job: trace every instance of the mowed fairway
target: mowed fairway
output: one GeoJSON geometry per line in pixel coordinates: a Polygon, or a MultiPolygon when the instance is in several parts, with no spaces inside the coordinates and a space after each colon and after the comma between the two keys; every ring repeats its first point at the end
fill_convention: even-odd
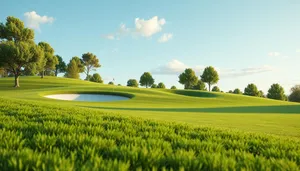
{"type": "Polygon", "coordinates": [[[0,169],[5,170],[102,170],[161,170],[166,169],[185,170],[300,170],[300,104],[294,103],[222,93],[213,93],[197,91],[150,89],[106,85],[72,79],[48,77],[42,79],[38,77],[20,77],[20,88],[13,88],[13,78],[0,78],[0,169]],[[45,95],[62,93],[91,93],[123,95],[132,99],[118,102],[80,102],[49,99],[44,97],[45,95]]]}
{"type": "Polygon", "coordinates": [[[18,89],[12,87],[13,79],[0,79],[0,85],[1,97],[8,98],[37,101],[40,103],[46,103],[50,105],[62,105],[86,108],[98,109],[105,112],[119,114],[125,116],[130,116],[167,121],[172,121],[188,123],[196,125],[226,128],[233,128],[245,131],[267,133],[290,136],[300,137],[300,104],[239,95],[220,93],[213,93],[197,91],[155,89],[133,88],[122,86],[113,86],[71,79],[47,77],[43,79],[36,77],[21,77],[22,86],[18,89]],[[98,93],[105,92],[124,93],[134,97],[128,101],[112,102],[83,102],[56,100],[44,98],[48,94],[71,93],[80,93],[89,92],[98,93]]]}

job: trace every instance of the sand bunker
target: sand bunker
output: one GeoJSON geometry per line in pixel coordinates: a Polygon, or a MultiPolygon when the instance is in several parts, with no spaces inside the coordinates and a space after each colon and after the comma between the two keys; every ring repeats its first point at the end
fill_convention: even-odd
{"type": "Polygon", "coordinates": [[[52,95],[48,95],[44,97],[54,99],[61,100],[78,101],[96,102],[116,101],[124,100],[128,100],[129,98],[127,97],[114,95],[110,95],[94,94],[56,94],[52,95]]]}

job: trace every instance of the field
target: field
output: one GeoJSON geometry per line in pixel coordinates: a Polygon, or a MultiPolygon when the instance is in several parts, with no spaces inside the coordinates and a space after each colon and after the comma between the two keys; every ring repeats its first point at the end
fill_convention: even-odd
{"type": "Polygon", "coordinates": [[[212,93],[197,91],[147,89],[106,85],[70,79],[47,77],[43,79],[36,77],[20,77],[21,88],[12,88],[13,78],[0,78],[0,166],[1,170],[98,170],[202,170],[300,170],[300,104],[246,96],[220,93],[212,93]],[[118,94],[131,97],[129,101],[113,102],[83,102],[61,101],[44,98],[45,94],[68,93],[95,93],[118,94]]]}

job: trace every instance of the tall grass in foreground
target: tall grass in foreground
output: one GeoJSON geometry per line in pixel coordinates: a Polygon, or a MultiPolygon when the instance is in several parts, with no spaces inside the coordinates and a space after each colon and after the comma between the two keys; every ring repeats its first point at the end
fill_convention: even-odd
{"type": "Polygon", "coordinates": [[[188,125],[124,117],[110,114],[104,114],[96,110],[76,108],[63,108],[56,105],[51,106],[30,102],[0,98],[0,170],[173,170],[273,170],[300,170],[300,139],[260,134],[256,134],[205,127],[193,127],[188,125]]]}

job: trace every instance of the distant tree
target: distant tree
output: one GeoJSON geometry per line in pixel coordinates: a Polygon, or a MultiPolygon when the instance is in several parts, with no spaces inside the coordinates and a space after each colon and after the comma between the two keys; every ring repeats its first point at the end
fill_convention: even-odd
{"type": "Polygon", "coordinates": [[[157,84],[152,84],[151,88],[157,88],[157,84]]]}
{"type": "Polygon", "coordinates": [[[193,86],[194,91],[195,90],[198,90],[207,91],[207,89],[204,82],[202,80],[198,80],[197,84],[193,86]]]}
{"type": "Polygon", "coordinates": [[[202,81],[207,83],[209,87],[209,92],[211,89],[211,85],[216,84],[219,80],[219,76],[216,70],[211,66],[207,67],[204,70],[202,76],[201,74],[201,79],[202,81]]]}
{"type": "Polygon", "coordinates": [[[57,55],[55,55],[56,59],[57,57],[58,63],[55,67],[55,76],[56,76],[60,73],[66,72],[66,64],[63,60],[61,56],[57,55]]]}
{"type": "Polygon", "coordinates": [[[113,85],[115,84],[111,81],[107,84],[112,85],[113,85]]]}
{"type": "Polygon", "coordinates": [[[160,82],[157,86],[157,88],[160,88],[165,89],[166,88],[164,84],[165,83],[160,82]]]}
{"type": "Polygon", "coordinates": [[[100,75],[101,74],[95,73],[92,75],[92,78],[91,76],[89,80],[92,82],[101,83],[103,83],[103,81],[100,75]]]}
{"type": "Polygon", "coordinates": [[[249,85],[245,88],[244,93],[244,95],[253,96],[259,96],[260,94],[259,95],[260,92],[258,90],[256,85],[254,84],[247,84],[249,85]]]}
{"type": "Polygon", "coordinates": [[[183,84],[184,85],[184,89],[191,89],[197,84],[198,80],[198,79],[195,73],[191,68],[187,68],[183,73],[179,75],[179,83],[183,84]]]}
{"type": "Polygon", "coordinates": [[[23,71],[22,70],[22,75],[29,76],[34,76],[38,74],[39,72],[37,66],[38,66],[37,63],[32,63],[25,65],[23,71]]]}
{"type": "Polygon", "coordinates": [[[96,55],[93,54],[88,52],[88,53],[83,54],[82,56],[82,60],[85,67],[86,78],[88,77],[89,73],[92,69],[101,67],[101,64],[100,66],[99,61],[96,55]]]}
{"type": "Polygon", "coordinates": [[[177,89],[176,86],[173,85],[170,89],[174,89],[173,90],[177,89]]]}
{"type": "Polygon", "coordinates": [[[234,92],[231,90],[229,90],[228,93],[232,94],[234,92]]]}
{"type": "Polygon", "coordinates": [[[138,83],[136,79],[129,79],[127,82],[127,86],[132,87],[138,87],[138,83]]]}
{"type": "Polygon", "coordinates": [[[15,78],[15,87],[19,87],[19,76],[21,75],[23,67],[31,63],[36,63],[40,62],[43,55],[43,51],[34,43],[34,30],[24,27],[24,23],[19,19],[14,17],[8,16],[5,24],[0,22],[0,66],[7,70],[9,73],[13,73],[15,78]]]}
{"type": "Polygon", "coordinates": [[[288,98],[289,101],[294,102],[300,102],[300,85],[297,85],[291,88],[291,93],[288,98]]]}
{"type": "Polygon", "coordinates": [[[71,78],[79,79],[80,75],[78,74],[84,72],[84,66],[82,61],[78,56],[77,58],[76,56],[72,58],[67,66],[66,75],[66,77],[71,78]]]}
{"type": "Polygon", "coordinates": [[[153,83],[154,85],[154,80],[152,76],[149,72],[144,72],[142,76],[141,75],[140,80],[139,82],[141,86],[146,86],[146,88],[150,87],[153,83]]]}
{"type": "Polygon", "coordinates": [[[286,100],[286,95],[285,95],[283,87],[278,84],[272,84],[268,91],[267,98],[279,100],[286,100]]]}
{"type": "Polygon", "coordinates": [[[244,94],[239,90],[241,89],[236,88],[233,92],[235,94],[244,94]]]}
{"type": "Polygon", "coordinates": [[[8,77],[8,73],[6,69],[5,68],[1,68],[0,66],[0,77],[8,77]]]}
{"type": "Polygon", "coordinates": [[[220,90],[218,86],[214,86],[212,89],[213,92],[220,92],[220,90]]]}
{"type": "Polygon", "coordinates": [[[118,84],[118,86],[123,86],[120,84],[118,84]]]}
{"type": "Polygon", "coordinates": [[[54,56],[54,50],[48,43],[44,42],[39,42],[38,45],[42,49],[44,53],[44,57],[41,63],[40,64],[39,68],[41,73],[41,78],[43,78],[46,70],[54,70],[56,65],[59,63],[59,62],[56,56],[54,56]]]}
{"type": "Polygon", "coordinates": [[[265,98],[266,97],[263,91],[261,90],[259,90],[259,94],[258,97],[261,97],[265,98]]]}

